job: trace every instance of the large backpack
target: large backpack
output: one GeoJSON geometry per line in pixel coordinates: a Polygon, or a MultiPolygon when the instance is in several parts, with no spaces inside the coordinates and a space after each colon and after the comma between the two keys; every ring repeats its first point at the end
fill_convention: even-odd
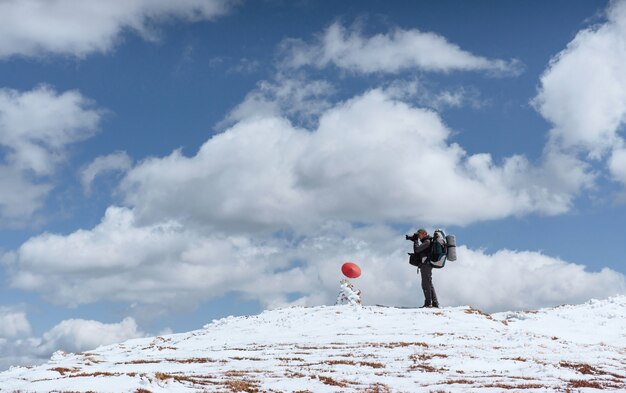
{"type": "Polygon", "coordinates": [[[447,247],[447,243],[445,234],[442,229],[438,229],[434,231],[433,236],[431,242],[432,244],[430,249],[429,258],[430,263],[432,267],[437,268],[444,268],[447,257],[446,255],[447,247]]]}

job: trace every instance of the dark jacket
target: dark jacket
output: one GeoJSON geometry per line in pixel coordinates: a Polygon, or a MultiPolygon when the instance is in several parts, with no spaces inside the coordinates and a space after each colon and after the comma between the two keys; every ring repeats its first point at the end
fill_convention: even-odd
{"type": "Polygon", "coordinates": [[[420,261],[424,261],[424,257],[428,257],[429,254],[432,241],[432,237],[428,236],[427,236],[420,242],[422,243],[418,245],[418,241],[414,241],[414,254],[418,257],[420,261]]]}

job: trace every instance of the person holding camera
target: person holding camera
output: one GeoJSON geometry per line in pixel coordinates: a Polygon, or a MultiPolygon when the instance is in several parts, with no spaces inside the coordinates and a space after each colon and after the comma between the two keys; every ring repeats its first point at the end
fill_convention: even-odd
{"type": "Polygon", "coordinates": [[[432,266],[429,259],[430,249],[432,245],[432,237],[430,237],[425,229],[419,229],[416,233],[410,236],[406,235],[406,240],[410,240],[413,241],[414,253],[413,258],[417,259],[418,275],[421,271],[421,284],[425,300],[424,305],[420,308],[439,308],[439,305],[435,290],[432,281],[432,266]]]}

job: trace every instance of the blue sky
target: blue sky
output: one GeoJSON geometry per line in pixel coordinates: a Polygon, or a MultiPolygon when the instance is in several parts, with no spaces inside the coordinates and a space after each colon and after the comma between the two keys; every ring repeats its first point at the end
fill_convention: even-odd
{"type": "Polygon", "coordinates": [[[97,9],[93,2],[0,2],[0,175],[0,295],[0,366],[39,361],[55,349],[77,350],[130,337],[194,329],[216,317],[260,312],[264,307],[333,304],[342,261],[353,260],[361,265],[365,304],[415,305],[421,301],[417,279],[406,260],[404,234],[422,227],[444,227],[458,236],[459,261],[434,275],[444,305],[472,304],[490,311],[547,306],[625,293],[623,223],[625,219],[626,151],[623,132],[626,110],[625,48],[619,38],[626,32],[625,2],[571,1],[483,1],[238,2],[202,0],[110,3],[97,9]]]}

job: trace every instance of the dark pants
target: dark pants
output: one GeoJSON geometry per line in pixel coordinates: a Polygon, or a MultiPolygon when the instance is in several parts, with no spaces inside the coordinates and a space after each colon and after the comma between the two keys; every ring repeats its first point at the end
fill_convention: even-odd
{"type": "Polygon", "coordinates": [[[432,271],[433,267],[427,262],[419,267],[419,270],[421,274],[421,284],[423,291],[425,300],[424,305],[427,306],[438,306],[438,301],[434,287],[432,281],[432,271]]]}

